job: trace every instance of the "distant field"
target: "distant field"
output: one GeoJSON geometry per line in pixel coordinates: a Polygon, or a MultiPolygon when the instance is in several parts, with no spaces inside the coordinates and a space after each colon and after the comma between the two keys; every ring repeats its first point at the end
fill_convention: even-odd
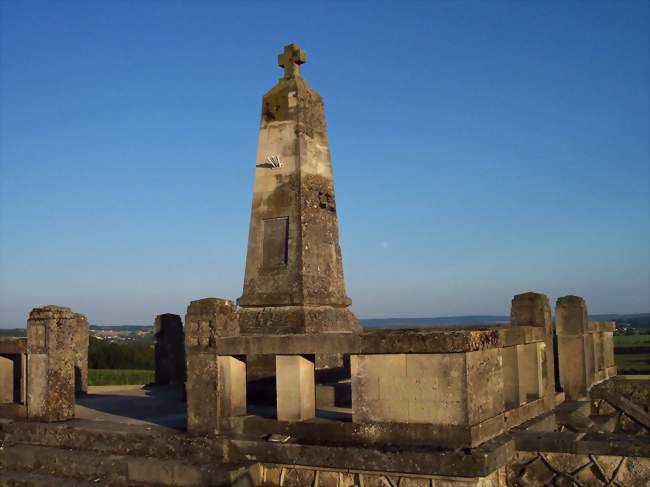
{"type": "Polygon", "coordinates": [[[93,386],[102,385],[133,385],[148,384],[154,382],[154,371],[150,370],[132,370],[126,369],[122,370],[114,369],[89,369],[88,378],[89,385],[93,386]]]}
{"type": "Polygon", "coordinates": [[[650,346],[650,335],[619,335],[614,337],[614,343],[616,347],[622,347],[645,346],[650,346]]]}
{"type": "Polygon", "coordinates": [[[622,335],[614,337],[615,349],[615,361],[618,368],[618,373],[622,374],[629,373],[650,373],[650,335],[622,335]]]}

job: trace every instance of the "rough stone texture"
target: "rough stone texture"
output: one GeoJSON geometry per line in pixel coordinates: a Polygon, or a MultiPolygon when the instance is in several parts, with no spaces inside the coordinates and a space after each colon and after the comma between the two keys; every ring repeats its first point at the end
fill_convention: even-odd
{"type": "Polygon", "coordinates": [[[188,432],[192,434],[202,434],[213,433],[218,430],[219,408],[219,387],[217,358],[215,346],[218,336],[230,336],[238,332],[237,309],[232,301],[215,298],[206,298],[191,302],[188,307],[185,322],[185,349],[187,368],[186,392],[187,396],[187,424],[188,432]]]}
{"type": "Polygon", "coordinates": [[[280,355],[276,357],[277,403],[277,419],[283,421],[303,421],[315,417],[315,369],[313,359],[297,355],[284,356],[280,355]]]}
{"type": "Polygon", "coordinates": [[[329,146],[322,98],[301,77],[297,67],[304,54],[296,45],[285,47],[285,75],[263,98],[262,111],[243,295],[237,301],[244,308],[241,313],[240,330],[242,334],[287,333],[309,333],[323,331],[360,331],[360,325],[347,306],[352,304],[345,291],[329,146]]]}
{"type": "Polygon", "coordinates": [[[551,452],[518,452],[507,467],[507,486],[535,486],[540,485],[569,486],[594,486],[647,487],[650,477],[650,458],[640,458],[606,455],[596,455],[574,454],[551,452]]]}
{"type": "Polygon", "coordinates": [[[284,335],[254,335],[218,338],[216,346],[219,354],[237,355],[312,354],[329,354],[340,353],[359,354],[450,353],[469,352],[499,348],[504,346],[506,339],[509,344],[532,343],[543,339],[528,340],[525,333],[514,337],[500,328],[472,329],[425,329],[375,330],[357,333],[290,334],[284,335]]]}
{"type": "Polygon", "coordinates": [[[74,367],[75,381],[75,394],[86,394],[88,390],[88,359],[89,337],[89,325],[86,316],[75,312],[76,319],[75,328],[74,343],[75,363],[74,367]]]}
{"type": "Polygon", "coordinates": [[[504,412],[502,360],[499,348],[468,353],[438,354],[352,355],[353,420],[360,423],[377,422],[426,423],[449,425],[472,426],[494,417],[504,412]]]}
{"type": "Polygon", "coordinates": [[[183,325],[180,316],[173,314],[163,314],[156,316],[153,327],[155,344],[155,383],[160,385],[169,384],[183,384],[185,381],[185,357],[183,325]]]}
{"type": "Polygon", "coordinates": [[[68,308],[50,305],[42,308],[36,308],[31,311],[27,324],[28,348],[29,358],[28,367],[27,412],[30,420],[51,421],[59,421],[74,418],[75,374],[76,357],[74,348],[79,316],[68,308]]]}

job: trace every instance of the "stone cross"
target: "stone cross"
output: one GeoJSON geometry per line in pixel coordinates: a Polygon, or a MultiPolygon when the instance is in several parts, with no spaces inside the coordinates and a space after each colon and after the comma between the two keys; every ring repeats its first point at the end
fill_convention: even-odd
{"type": "Polygon", "coordinates": [[[300,77],[300,65],[306,63],[306,53],[296,44],[290,44],[284,47],[284,52],[278,56],[278,65],[284,68],[284,79],[290,79],[296,77],[300,77]]]}

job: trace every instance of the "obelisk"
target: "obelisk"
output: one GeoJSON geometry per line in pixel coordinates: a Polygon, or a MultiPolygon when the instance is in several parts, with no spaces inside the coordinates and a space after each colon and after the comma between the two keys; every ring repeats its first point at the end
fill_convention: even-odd
{"type": "Polygon", "coordinates": [[[237,302],[240,307],[240,334],[314,333],[337,331],[360,331],[360,325],[348,307],[351,303],[345,290],[330,153],[322,97],[307,84],[300,74],[300,65],[306,62],[306,53],[295,44],[288,44],[278,58],[278,63],[284,70],[284,75],[263,98],[244,285],[243,294],[237,302]]]}

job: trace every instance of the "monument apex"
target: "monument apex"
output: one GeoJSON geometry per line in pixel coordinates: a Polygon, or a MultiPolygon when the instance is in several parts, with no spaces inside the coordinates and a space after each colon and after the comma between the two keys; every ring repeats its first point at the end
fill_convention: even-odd
{"type": "Polygon", "coordinates": [[[243,294],[237,302],[240,307],[240,333],[245,334],[284,333],[310,333],[330,331],[360,331],[360,325],[348,307],[351,303],[345,290],[331,162],[322,97],[305,82],[300,73],[300,65],[306,62],[306,53],[297,44],[288,44],[278,58],[278,65],[284,69],[284,75],[263,98],[250,225],[243,294]]]}

